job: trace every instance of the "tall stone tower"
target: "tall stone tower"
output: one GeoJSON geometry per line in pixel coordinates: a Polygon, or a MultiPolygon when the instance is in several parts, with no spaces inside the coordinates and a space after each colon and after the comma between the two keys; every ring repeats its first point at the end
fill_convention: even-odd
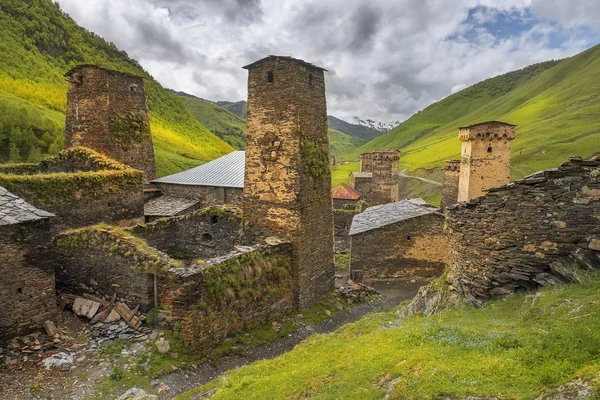
{"type": "Polygon", "coordinates": [[[460,175],[458,195],[458,201],[467,201],[473,198],[483,195],[485,190],[501,186],[510,182],[510,143],[515,137],[515,125],[496,121],[490,121],[459,128],[459,138],[462,142],[460,175]]]}
{"type": "Polygon", "coordinates": [[[398,175],[399,153],[396,149],[380,149],[367,153],[361,154],[361,159],[360,164],[361,172],[372,174],[372,180],[371,205],[378,205],[398,201],[399,197],[399,184],[398,175]]]}
{"type": "Polygon", "coordinates": [[[65,147],[82,146],[90,148],[134,168],[144,171],[146,182],[156,177],[156,170],[148,110],[143,80],[141,77],[92,65],[79,65],[65,74],[69,79],[69,86],[67,100],[65,135],[65,147]]]}
{"type": "Polygon", "coordinates": [[[249,71],[248,86],[248,104],[245,182],[243,196],[243,210],[245,220],[267,233],[290,238],[293,244],[293,266],[297,307],[301,309],[309,307],[316,301],[334,289],[333,244],[333,222],[329,159],[329,149],[324,74],[325,70],[303,61],[288,57],[270,56],[243,67],[249,71]]]}
{"type": "Polygon", "coordinates": [[[460,160],[446,160],[444,167],[444,177],[442,190],[441,203],[440,207],[444,210],[447,206],[458,203],[458,194],[460,170],[460,160]]]}

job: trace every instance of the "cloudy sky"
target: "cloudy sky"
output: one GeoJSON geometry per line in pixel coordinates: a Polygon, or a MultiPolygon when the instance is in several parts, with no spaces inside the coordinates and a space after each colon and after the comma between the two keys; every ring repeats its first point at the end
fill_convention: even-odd
{"type": "Polygon", "coordinates": [[[81,25],[111,41],[134,58],[164,86],[209,99],[234,101],[245,99],[247,73],[242,66],[268,55],[288,55],[314,63],[329,70],[326,76],[329,113],[348,120],[356,116],[384,121],[403,120],[415,112],[452,93],[484,79],[538,62],[571,56],[600,42],[600,0],[84,0],[57,0],[61,7],[81,25]]]}

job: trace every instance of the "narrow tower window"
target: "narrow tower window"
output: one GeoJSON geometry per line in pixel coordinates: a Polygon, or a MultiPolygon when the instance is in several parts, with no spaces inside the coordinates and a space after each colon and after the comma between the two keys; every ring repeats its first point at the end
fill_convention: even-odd
{"type": "Polygon", "coordinates": [[[493,150],[491,145],[488,145],[487,151],[488,153],[492,153],[493,150]]]}
{"type": "Polygon", "coordinates": [[[268,71],[267,76],[267,82],[269,83],[273,83],[274,80],[273,71],[268,71]]]}

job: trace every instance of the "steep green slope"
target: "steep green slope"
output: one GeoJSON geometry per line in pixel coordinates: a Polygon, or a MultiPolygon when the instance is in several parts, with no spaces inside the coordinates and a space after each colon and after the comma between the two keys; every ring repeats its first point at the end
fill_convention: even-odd
{"type": "Polygon", "coordinates": [[[600,129],[596,123],[600,115],[600,98],[597,94],[600,88],[600,46],[596,46],[578,55],[558,62],[554,61],[533,65],[527,68],[481,82],[428,107],[389,132],[346,155],[345,159],[356,159],[361,152],[388,147],[398,148],[404,153],[401,162],[413,167],[426,167],[440,166],[444,160],[459,157],[460,143],[457,138],[457,127],[487,120],[499,120],[517,124],[517,137],[512,144],[512,178],[518,178],[544,168],[555,166],[571,154],[590,155],[597,151],[600,140],[600,129]]]}
{"type": "MultiPolygon", "coordinates": [[[[38,108],[43,115],[51,110],[64,114],[67,84],[63,74],[77,64],[88,63],[137,74],[144,77],[148,98],[157,165],[159,175],[173,173],[202,163],[229,152],[232,148],[214,135],[197,121],[177,97],[163,88],[133,60],[124,52],[117,49],[115,45],[80,27],[55,4],[48,0],[3,0],[0,4],[0,90],[7,95],[0,96],[3,111],[10,116],[18,115],[24,107],[28,109],[38,108]],[[14,97],[22,100],[17,102],[14,97]]],[[[56,152],[62,145],[61,131],[65,121],[59,122],[57,115],[41,117],[47,125],[54,119],[59,125],[46,129],[38,129],[41,123],[25,113],[23,124],[19,129],[13,129],[14,121],[1,122],[0,131],[5,132],[1,138],[15,150],[0,160],[16,162],[36,158],[38,154],[44,155],[56,152]],[[23,139],[22,130],[35,132],[23,139]]]]}
{"type": "Polygon", "coordinates": [[[362,139],[348,135],[342,132],[330,128],[328,132],[329,136],[330,148],[330,154],[336,158],[351,151],[364,144],[366,141],[362,139]]]}
{"type": "Polygon", "coordinates": [[[225,109],[209,101],[178,92],[178,96],[196,119],[213,133],[237,150],[241,150],[245,149],[245,134],[246,124],[245,120],[225,109]]]}
{"type": "MultiPolygon", "coordinates": [[[[345,325],[331,334],[312,336],[284,355],[271,360],[263,360],[229,372],[209,384],[177,397],[178,400],[193,399],[199,393],[212,389],[211,399],[264,399],[268,398],[289,399],[459,399],[471,398],[536,399],[543,390],[554,394],[555,388],[576,379],[587,383],[574,388],[587,388],[588,398],[600,399],[600,303],[597,299],[600,282],[597,277],[587,284],[547,288],[534,294],[520,294],[486,304],[480,309],[463,306],[436,315],[403,317],[402,307],[395,311],[368,315],[359,322],[345,325]]],[[[543,399],[580,398],[584,397],[548,397],[543,399]]]]}
{"type": "Polygon", "coordinates": [[[243,100],[235,102],[223,101],[217,101],[215,104],[227,110],[245,120],[247,117],[247,102],[243,100]]]}

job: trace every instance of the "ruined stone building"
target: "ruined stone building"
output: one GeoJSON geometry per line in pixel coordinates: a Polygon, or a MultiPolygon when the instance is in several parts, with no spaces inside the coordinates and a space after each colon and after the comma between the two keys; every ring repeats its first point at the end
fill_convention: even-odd
{"type": "Polygon", "coordinates": [[[291,238],[294,250],[293,262],[296,303],[299,308],[307,308],[334,288],[333,245],[332,230],[333,226],[327,117],[325,93],[324,70],[306,62],[288,57],[270,56],[244,67],[249,72],[248,83],[248,108],[245,182],[243,196],[244,219],[262,230],[277,235],[291,238]]]}
{"type": "Polygon", "coordinates": [[[160,189],[164,196],[152,200],[146,203],[145,210],[146,218],[150,220],[160,217],[167,217],[177,215],[207,206],[228,204],[234,206],[241,206],[244,183],[245,151],[235,151],[226,155],[191,169],[153,180],[152,184],[160,189]]]}
{"type": "Polygon", "coordinates": [[[53,267],[48,262],[48,249],[50,242],[50,232],[49,219],[54,215],[38,209],[0,186],[0,344],[15,336],[27,334],[42,328],[45,321],[54,317],[57,312],[55,296],[55,279],[53,267]]]}
{"type": "Polygon", "coordinates": [[[65,148],[83,146],[94,150],[124,164],[143,171],[146,182],[156,177],[156,169],[144,83],[142,77],[93,65],[80,65],[68,71],[69,85],[67,100],[65,134],[65,148]]]}
{"type": "MultiPolygon", "coordinates": [[[[573,157],[556,168],[542,171],[500,187],[489,189],[486,195],[446,208],[450,253],[450,264],[453,276],[452,287],[478,305],[491,298],[516,292],[554,284],[579,281],[578,270],[600,269],[600,158],[596,157],[589,160],[573,157]]],[[[494,143],[510,139],[510,128],[506,138],[494,139],[494,143]]]]}
{"type": "Polygon", "coordinates": [[[377,281],[398,281],[407,282],[413,280],[420,282],[428,282],[442,273],[448,261],[448,253],[447,238],[443,231],[444,218],[437,208],[429,206],[423,199],[411,199],[370,207],[363,212],[354,216],[349,233],[351,239],[350,264],[350,277],[356,281],[371,283],[377,281]]]}
{"type": "Polygon", "coordinates": [[[466,201],[484,194],[485,190],[501,186],[510,182],[510,143],[515,137],[515,125],[497,121],[490,121],[459,128],[459,138],[462,142],[460,175],[458,193],[458,202],[466,201]]]}
{"type": "Polygon", "coordinates": [[[442,188],[441,202],[440,206],[443,211],[447,206],[458,203],[458,193],[460,173],[460,168],[461,160],[446,160],[444,167],[444,178],[442,188]]]}
{"type": "Polygon", "coordinates": [[[361,194],[361,199],[365,201],[369,204],[373,203],[372,202],[372,178],[373,176],[371,172],[352,172],[350,176],[350,186],[361,194]]]}

